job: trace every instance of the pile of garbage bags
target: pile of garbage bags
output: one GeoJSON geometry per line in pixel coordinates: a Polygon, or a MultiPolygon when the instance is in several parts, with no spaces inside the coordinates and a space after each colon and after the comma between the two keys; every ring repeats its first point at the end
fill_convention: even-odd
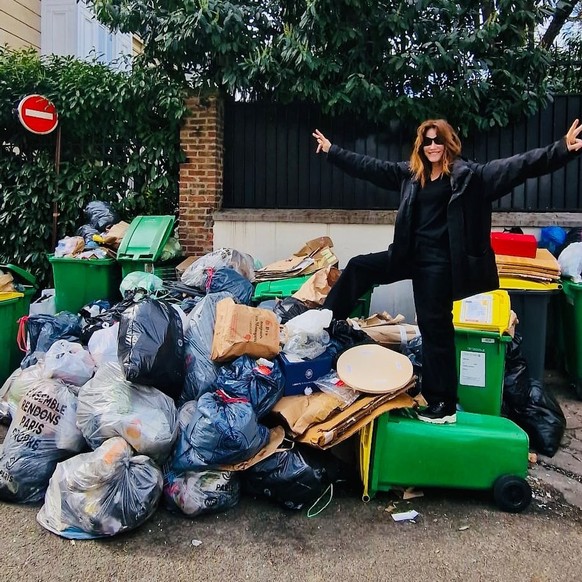
{"type": "MultiPolygon", "coordinates": [[[[21,320],[20,338],[26,338],[22,362],[0,389],[0,421],[10,425],[0,452],[0,500],[16,503],[43,503],[36,520],[46,529],[69,539],[88,539],[115,535],[138,527],[151,516],[159,504],[192,518],[209,512],[224,511],[235,506],[244,492],[269,498],[286,508],[299,509],[313,504],[333,482],[341,481],[344,468],[331,454],[287,441],[272,410],[284,395],[286,379],[277,356],[282,349],[296,357],[316,357],[324,352],[334,355],[364,339],[342,332],[327,310],[313,309],[298,300],[277,301],[272,310],[252,306],[254,263],[252,257],[230,249],[220,249],[194,262],[184,273],[180,284],[187,292],[170,291],[145,273],[130,273],[122,282],[123,300],[112,306],[100,301],[86,306],[79,313],[35,314],[21,320]]],[[[110,221],[105,208],[98,208],[93,218],[110,221]]],[[[352,391],[351,400],[337,401],[344,406],[359,396],[352,391]]],[[[331,392],[337,391],[332,381],[324,382],[331,392]]]]}

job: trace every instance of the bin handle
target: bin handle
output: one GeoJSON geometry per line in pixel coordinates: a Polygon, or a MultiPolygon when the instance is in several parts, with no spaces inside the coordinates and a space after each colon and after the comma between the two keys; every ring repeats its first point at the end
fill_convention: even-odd
{"type": "Polygon", "coordinates": [[[17,335],[17,342],[18,346],[21,351],[26,353],[28,351],[27,347],[26,338],[26,326],[29,316],[22,316],[18,321],[19,325],[17,335]]]}

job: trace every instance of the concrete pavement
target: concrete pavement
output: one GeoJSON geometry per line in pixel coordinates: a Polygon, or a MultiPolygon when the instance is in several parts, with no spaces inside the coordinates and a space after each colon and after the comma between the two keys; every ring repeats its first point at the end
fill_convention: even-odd
{"type": "Polygon", "coordinates": [[[551,458],[539,454],[536,463],[532,465],[530,472],[530,480],[546,485],[560,493],[568,503],[582,509],[582,401],[577,399],[574,391],[565,375],[556,370],[546,370],[544,381],[544,386],[554,392],[560,404],[566,418],[567,424],[565,433],[558,452],[551,458]]]}

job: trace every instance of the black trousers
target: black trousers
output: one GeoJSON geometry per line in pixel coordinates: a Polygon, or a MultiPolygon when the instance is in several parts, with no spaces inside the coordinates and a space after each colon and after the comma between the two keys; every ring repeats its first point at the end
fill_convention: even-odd
{"type": "MultiPolygon", "coordinates": [[[[456,403],[457,397],[457,383],[456,356],[452,315],[452,277],[448,250],[431,247],[417,247],[412,263],[412,281],[417,320],[422,339],[422,393],[429,403],[437,402],[456,403]]],[[[325,300],[323,307],[332,310],[335,318],[344,319],[348,317],[360,297],[375,285],[393,282],[389,268],[389,253],[384,251],[354,257],[350,260],[325,300]]]]}

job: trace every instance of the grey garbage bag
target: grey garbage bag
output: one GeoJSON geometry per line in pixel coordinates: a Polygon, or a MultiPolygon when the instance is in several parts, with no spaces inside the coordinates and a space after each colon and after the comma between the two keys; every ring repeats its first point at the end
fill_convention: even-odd
{"type": "Polygon", "coordinates": [[[95,449],[109,438],[121,436],[140,454],[146,455],[161,463],[169,456],[177,434],[177,411],[173,400],[156,388],[131,383],[124,378],[119,364],[107,362],[98,368],[94,377],[80,388],[77,415],[77,424],[91,447],[95,449]]]}
{"type": "Polygon", "coordinates": [[[203,394],[213,389],[219,368],[210,358],[216,317],[216,304],[223,299],[232,297],[231,293],[223,292],[209,294],[200,301],[189,314],[184,336],[185,340],[185,360],[186,372],[183,391],[180,402],[183,403],[190,400],[196,400],[203,394]]]}
{"type": "Polygon", "coordinates": [[[161,496],[163,483],[162,472],[151,459],[144,455],[134,456],[134,451],[122,438],[116,437],[106,441],[94,451],[78,455],[58,464],[49,484],[44,503],[37,516],[37,521],[49,531],[68,539],[90,539],[116,535],[136,528],[145,522],[154,512],[161,496]]]}
{"type": "Polygon", "coordinates": [[[59,380],[40,379],[26,393],[21,399],[9,428],[0,453],[0,499],[10,501],[24,503],[34,503],[42,500],[52,474],[58,462],[76,454],[86,448],[86,443],[76,424],[77,399],[72,390],[59,380]]]}
{"type": "Polygon", "coordinates": [[[269,439],[269,432],[267,428],[259,424],[251,403],[246,398],[231,398],[223,390],[201,395],[199,402],[189,401],[179,411],[179,435],[170,462],[171,469],[178,471],[200,470],[217,468],[223,465],[234,464],[251,458],[266,445],[269,439]]]}
{"type": "Polygon", "coordinates": [[[225,511],[237,505],[240,498],[240,479],[237,472],[213,470],[175,472],[169,469],[164,476],[164,495],[165,507],[171,511],[176,511],[192,518],[202,514],[220,512],[225,511]]]}

